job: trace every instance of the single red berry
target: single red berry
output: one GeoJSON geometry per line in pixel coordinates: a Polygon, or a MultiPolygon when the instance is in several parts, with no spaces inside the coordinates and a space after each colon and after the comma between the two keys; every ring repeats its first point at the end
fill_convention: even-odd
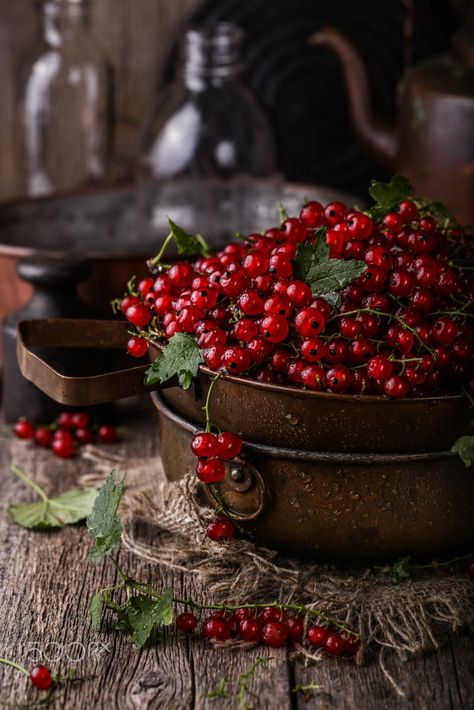
{"type": "Polygon", "coordinates": [[[101,443],[114,443],[118,441],[118,434],[117,430],[114,426],[108,425],[103,425],[99,427],[97,434],[98,440],[101,443]]]}
{"type": "Polygon", "coordinates": [[[205,349],[219,345],[225,345],[227,342],[227,335],[225,331],[218,327],[216,327],[211,330],[204,332],[199,336],[198,340],[198,344],[200,348],[205,349]]]}
{"type": "Polygon", "coordinates": [[[337,201],[328,204],[324,211],[325,220],[327,225],[331,226],[336,224],[342,222],[348,211],[347,207],[342,203],[337,201]]]}
{"type": "Polygon", "coordinates": [[[291,357],[290,353],[286,350],[281,348],[275,350],[272,354],[271,359],[271,366],[274,371],[281,373],[286,372],[290,361],[291,357]]]}
{"type": "Polygon", "coordinates": [[[247,342],[257,336],[258,332],[258,327],[256,323],[252,320],[248,318],[243,318],[236,323],[233,330],[233,334],[236,339],[242,342],[247,342]]]}
{"type": "Polygon", "coordinates": [[[290,242],[296,243],[305,241],[306,237],[306,225],[296,218],[286,218],[281,225],[280,230],[282,234],[284,239],[290,242]]]}
{"type": "Polygon", "coordinates": [[[308,642],[312,646],[319,647],[323,647],[327,639],[331,632],[331,627],[330,627],[315,624],[308,627],[306,634],[306,638],[308,642]]]}
{"type": "Polygon", "coordinates": [[[75,412],[72,416],[73,429],[88,427],[89,423],[89,415],[84,412],[75,412]]]}
{"type": "Polygon", "coordinates": [[[348,650],[349,644],[347,639],[342,637],[342,635],[338,633],[333,633],[328,635],[325,641],[324,648],[327,653],[334,656],[341,656],[348,650]]]}
{"type": "Polygon", "coordinates": [[[25,418],[21,417],[14,425],[13,430],[14,434],[19,438],[27,440],[35,437],[36,430],[33,424],[32,424],[25,418]]]}
{"type": "Polygon", "coordinates": [[[292,281],[287,285],[286,295],[291,305],[295,307],[302,307],[308,305],[312,299],[312,292],[309,285],[302,281],[292,281]]]}
{"type": "Polygon", "coordinates": [[[226,470],[223,461],[217,458],[207,458],[205,459],[200,459],[196,466],[196,474],[199,479],[200,480],[205,483],[209,483],[221,481],[224,479],[226,470]]]}
{"type": "Polygon", "coordinates": [[[184,632],[192,632],[196,629],[198,621],[195,615],[189,612],[183,612],[176,617],[176,626],[179,631],[184,632]]]}
{"type": "Polygon", "coordinates": [[[74,429],[73,412],[62,411],[58,416],[56,420],[57,425],[62,429],[66,429],[69,430],[74,429]]]}
{"type": "Polygon", "coordinates": [[[295,328],[299,334],[305,337],[317,336],[323,330],[325,323],[325,317],[322,311],[312,307],[307,308],[304,308],[298,311],[295,317],[294,322],[295,328]]]}
{"type": "Polygon", "coordinates": [[[223,432],[217,436],[218,448],[218,456],[226,461],[234,458],[239,455],[243,444],[241,437],[234,433],[230,432],[223,432]]]}
{"type": "Polygon", "coordinates": [[[393,376],[387,380],[384,384],[384,391],[386,395],[392,398],[403,398],[407,395],[409,387],[405,380],[398,376],[393,376]]]}
{"type": "Polygon", "coordinates": [[[85,427],[86,428],[79,428],[75,430],[74,434],[77,440],[82,444],[86,444],[90,443],[94,440],[94,436],[92,432],[89,428],[85,427]]]}
{"type": "Polygon", "coordinates": [[[223,355],[226,350],[225,346],[221,345],[217,345],[205,350],[203,354],[206,365],[212,370],[217,370],[221,367],[222,363],[222,359],[223,355]]]}
{"type": "Polygon", "coordinates": [[[285,646],[289,631],[288,627],[286,623],[274,621],[266,624],[263,629],[263,643],[270,647],[277,648],[285,646]]]}
{"type": "Polygon", "coordinates": [[[194,268],[188,262],[181,262],[172,266],[167,273],[169,281],[176,289],[182,289],[190,287],[195,276],[194,268]]]}
{"type": "Polygon", "coordinates": [[[326,374],[323,368],[314,364],[305,367],[301,370],[300,379],[301,384],[308,388],[316,391],[320,391],[324,389],[326,381],[326,374]]]}
{"type": "Polygon", "coordinates": [[[348,359],[349,349],[347,343],[341,339],[335,338],[334,339],[328,340],[325,345],[325,359],[332,364],[343,363],[348,359]]]}
{"type": "Polygon", "coordinates": [[[377,293],[383,290],[387,279],[386,271],[376,266],[368,266],[358,279],[358,282],[363,290],[369,293],[377,293]]]}
{"type": "Polygon", "coordinates": [[[263,633],[263,629],[262,625],[260,621],[256,619],[247,618],[242,620],[238,625],[239,634],[244,641],[258,643],[262,640],[263,633]]]}
{"type": "Polygon", "coordinates": [[[300,220],[304,225],[308,229],[320,227],[324,224],[324,208],[318,201],[309,201],[302,207],[300,214],[300,220]]]}
{"type": "Polygon", "coordinates": [[[46,427],[40,427],[36,430],[35,437],[35,443],[39,446],[43,448],[49,448],[53,441],[54,437],[54,433],[50,428],[46,427]]]}
{"type": "Polygon", "coordinates": [[[171,310],[173,306],[173,297],[168,294],[162,294],[155,299],[153,307],[156,314],[162,316],[163,316],[171,310]]]}
{"type": "Polygon", "coordinates": [[[401,297],[406,297],[411,293],[414,283],[413,278],[409,272],[404,270],[398,270],[391,273],[389,280],[389,289],[394,296],[401,297]]]}
{"type": "Polygon", "coordinates": [[[398,206],[397,211],[404,224],[411,222],[418,219],[419,214],[416,205],[413,201],[409,200],[405,200],[400,202],[398,206]]]}
{"type": "Polygon", "coordinates": [[[290,640],[294,643],[299,643],[302,641],[304,630],[304,624],[303,620],[299,617],[293,616],[289,616],[286,623],[287,623],[289,631],[289,636],[290,640]]]}
{"type": "Polygon", "coordinates": [[[201,432],[194,435],[191,444],[191,449],[195,455],[201,458],[210,458],[218,456],[219,447],[217,435],[207,432],[201,432]]]}
{"type": "Polygon", "coordinates": [[[368,239],[373,232],[374,224],[370,217],[360,212],[355,211],[347,215],[346,222],[347,233],[351,236],[349,237],[362,240],[368,239]]]}
{"type": "Polygon", "coordinates": [[[243,348],[235,346],[236,347],[230,347],[225,350],[222,356],[222,365],[233,375],[237,375],[246,371],[250,365],[250,357],[247,351],[243,348]]]}
{"type": "Polygon", "coordinates": [[[257,609],[253,607],[243,607],[236,610],[234,614],[237,624],[238,624],[247,619],[254,619],[258,617],[257,609]]]}
{"type": "Polygon", "coordinates": [[[252,278],[255,278],[266,273],[269,267],[269,257],[265,254],[255,251],[253,251],[247,255],[243,262],[242,266],[247,275],[252,278]]]}
{"type": "Polygon", "coordinates": [[[145,339],[133,337],[128,340],[127,345],[127,353],[133,357],[139,358],[142,357],[147,353],[148,347],[147,343],[145,339]]]}
{"type": "Polygon", "coordinates": [[[393,364],[385,355],[377,355],[369,360],[367,372],[370,377],[376,380],[380,380],[385,381],[390,377],[393,371],[393,364]]]}
{"type": "Polygon", "coordinates": [[[127,309],[125,314],[128,321],[130,322],[138,328],[142,328],[149,324],[152,318],[152,314],[149,308],[140,303],[135,305],[130,306],[127,309]]]}
{"type": "Polygon", "coordinates": [[[232,630],[232,625],[229,621],[222,619],[211,617],[204,622],[202,629],[202,634],[208,638],[220,641],[227,641],[230,637],[232,630]]]}
{"type": "Polygon", "coordinates": [[[369,248],[365,253],[364,258],[365,264],[377,267],[385,271],[389,271],[392,267],[392,259],[388,250],[381,246],[374,246],[369,248]]]}
{"type": "Polygon", "coordinates": [[[291,313],[291,307],[288,297],[278,294],[273,294],[265,301],[264,306],[264,313],[267,315],[277,315],[287,317],[291,313]]]}
{"type": "Polygon", "coordinates": [[[237,299],[237,303],[241,311],[248,316],[254,316],[263,312],[264,305],[264,301],[257,291],[252,289],[248,289],[240,294],[237,299]]]}
{"type": "Polygon", "coordinates": [[[208,524],[206,531],[207,536],[214,541],[219,542],[230,540],[233,536],[235,530],[235,526],[229,518],[224,516],[220,516],[208,524]]]}
{"type": "Polygon", "coordinates": [[[399,214],[395,212],[388,212],[384,217],[382,221],[383,226],[385,227],[390,234],[395,234],[401,229],[402,225],[402,220],[399,214]]]}
{"type": "Polygon", "coordinates": [[[140,303],[140,299],[137,296],[133,295],[127,295],[121,300],[120,304],[120,308],[123,313],[126,313],[127,310],[130,306],[135,305],[140,303]]]}
{"type": "Polygon", "coordinates": [[[269,315],[263,319],[259,327],[260,335],[271,343],[278,343],[284,341],[287,337],[289,333],[289,324],[286,317],[278,315],[269,315]]]}
{"type": "Polygon", "coordinates": [[[30,674],[30,679],[33,686],[40,690],[46,690],[52,686],[53,680],[50,670],[46,666],[38,664],[31,669],[30,674]]]}
{"type": "Polygon", "coordinates": [[[301,348],[301,354],[304,360],[308,362],[313,363],[317,362],[324,358],[326,350],[325,345],[323,341],[316,338],[308,338],[303,341],[301,348]]]}
{"type": "Polygon", "coordinates": [[[245,290],[249,286],[249,282],[248,278],[243,271],[228,271],[219,276],[219,289],[224,295],[231,299],[235,298],[245,290]]]}
{"type": "Polygon", "coordinates": [[[326,381],[328,389],[332,392],[337,393],[344,392],[348,390],[351,384],[352,380],[351,374],[347,367],[341,365],[330,369],[326,373],[326,381]]]}
{"type": "Polygon", "coordinates": [[[72,435],[69,431],[63,430],[55,434],[51,447],[55,455],[60,458],[66,459],[71,458],[74,454],[76,449],[76,445],[72,435]]]}
{"type": "Polygon", "coordinates": [[[437,319],[432,328],[432,334],[433,340],[442,345],[447,346],[451,346],[457,338],[459,331],[458,325],[449,317],[441,317],[437,319]]]}

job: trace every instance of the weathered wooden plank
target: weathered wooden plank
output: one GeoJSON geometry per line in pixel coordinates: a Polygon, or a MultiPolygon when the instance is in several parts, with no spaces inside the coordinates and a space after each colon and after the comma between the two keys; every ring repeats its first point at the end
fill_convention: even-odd
{"type": "MultiPolygon", "coordinates": [[[[473,649],[471,641],[465,636],[454,637],[438,652],[400,662],[396,657],[387,659],[387,668],[405,692],[405,699],[396,695],[375,662],[358,669],[353,663],[328,659],[305,669],[301,663],[289,667],[285,650],[269,651],[262,647],[249,651],[215,649],[198,637],[186,639],[169,630],[146,649],[135,650],[122,634],[107,632],[107,624],[99,635],[90,629],[87,612],[91,596],[96,589],[113,583],[115,571],[105,564],[94,565],[86,560],[89,544],[83,526],[75,526],[56,533],[29,532],[11,524],[6,515],[6,508],[10,502],[28,499],[29,491],[9,473],[10,462],[15,461],[52,493],[70,488],[81,474],[88,470],[89,464],[82,460],[60,462],[46,452],[33,448],[2,433],[0,437],[0,493],[2,504],[0,515],[0,619],[0,654],[29,665],[36,649],[54,669],[62,672],[76,666],[79,674],[96,676],[81,685],[68,687],[56,695],[51,708],[117,708],[121,710],[168,709],[186,710],[195,708],[230,710],[236,707],[232,697],[206,701],[205,695],[218,686],[221,678],[235,679],[248,670],[258,655],[271,655],[276,659],[255,680],[255,708],[272,708],[280,710],[335,707],[344,710],[382,710],[472,708],[473,649]],[[290,692],[296,685],[305,685],[313,681],[319,683],[330,696],[305,697],[290,692]]],[[[125,413],[133,420],[124,443],[118,449],[132,456],[149,456],[157,452],[157,427],[154,413],[146,402],[138,412],[125,402],[125,413]]],[[[173,587],[180,595],[206,600],[206,592],[195,578],[161,570],[122,552],[122,564],[140,579],[151,581],[161,588],[173,587]]],[[[0,668],[0,701],[13,703],[32,697],[25,679],[9,669],[0,668]]]]}

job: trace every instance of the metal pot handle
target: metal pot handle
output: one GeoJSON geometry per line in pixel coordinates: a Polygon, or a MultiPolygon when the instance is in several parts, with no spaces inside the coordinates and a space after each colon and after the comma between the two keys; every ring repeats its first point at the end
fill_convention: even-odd
{"type": "Polygon", "coordinates": [[[239,458],[229,463],[224,481],[217,483],[205,484],[204,489],[207,497],[215,508],[224,507],[232,519],[242,522],[250,522],[257,519],[263,514],[266,504],[266,488],[264,480],[255,466],[247,460],[239,458]]]}
{"type": "MultiPolygon", "coordinates": [[[[17,357],[21,374],[54,400],[62,404],[72,406],[87,406],[111,401],[151,391],[158,388],[144,385],[144,376],[149,364],[142,365],[91,376],[67,376],[59,372],[30,349],[34,347],[113,349],[125,350],[128,334],[128,322],[121,321],[67,319],[36,319],[19,322],[17,329],[17,357]]],[[[171,380],[166,386],[174,384],[171,380]]]]}

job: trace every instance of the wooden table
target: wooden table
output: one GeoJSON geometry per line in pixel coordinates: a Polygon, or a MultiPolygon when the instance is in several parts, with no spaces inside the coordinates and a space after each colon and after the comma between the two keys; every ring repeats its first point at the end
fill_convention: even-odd
{"type": "MultiPolygon", "coordinates": [[[[290,663],[286,649],[268,651],[263,646],[250,651],[217,650],[198,637],[186,639],[169,630],[148,648],[136,650],[121,633],[91,631],[88,618],[88,608],[93,592],[114,582],[114,572],[108,564],[93,565],[86,560],[90,541],[83,526],[79,525],[51,533],[27,531],[11,523],[5,510],[10,503],[31,500],[31,492],[9,472],[10,465],[13,461],[52,494],[72,488],[79,475],[89,470],[89,463],[80,459],[61,462],[50,453],[14,439],[6,430],[0,434],[0,478],[2,509],[0,516],[0,582],[0,655],[28,666],[35,654],[57,673],[75,667],[79,676],[94,675],[92,679],[57,690],[49,707],[61,709],[170,709],[205,708],[221,710],[239,707],[231,697],[208,700],[204,696],[217,687],[223,677],[234,679],[252,666],[258,656],[274,656],[268,667],[257,676],[252,688],[257,697],[248,698],[249,707],[278,709],[331,707],[343,709],[380,710],[384,708],[429,708],[435,710],[474,708],[472,689],[474,652],[468,635],[451,637],[440,651],[401,662],[393,656],[387,663],[388,669],[404,690],[405,698],[397,697],[375,661],[359,668],[353,663],[329,658],[308,668],[290,663]],[[309,698],[292,690],[298,685],[305,685],[317,682],[329,696],[315,695],[309,698]]],[[[141,457],[155,455],[158,449],[156,418],[147,399],[121,404],[122,415],[130,422],[124,443],[111,448],[117,452],[141,457]]],[[[123,567],[134,571],[134,576],[163,588],[172,586],[181,597],[208,598],[201,586],[181,573],[162,572],[122,552],[123,567]]],[[[0,705],[28,701],[28,708],[37,696],[29,690],[28,681],[18,672],[2,667],[0,671],[0,705]]]]}

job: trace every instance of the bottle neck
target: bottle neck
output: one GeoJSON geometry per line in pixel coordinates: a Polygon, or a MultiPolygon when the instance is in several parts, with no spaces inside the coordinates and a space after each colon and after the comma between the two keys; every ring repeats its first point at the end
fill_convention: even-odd
{"type": "Polygon", "coordinates": [[[221,23],[203,28],[190,30],[186,34],[183,46],[181,66],[181,77],[187,89],[198,92],[210,88],[217,88],[236,79],[241,72],[240,57],[240,46],[241,34],[237,27],[228,23],[221,23]]]}
{"type": "Polygon", "coordinates": [[[82,40],[88,35],[90,27],[90,7],[88,2],[84,0],[45,0],[42,7],[42,20],[43,32],[46,43],[51,47],[58,48],[72,44],[82,40]]]}

